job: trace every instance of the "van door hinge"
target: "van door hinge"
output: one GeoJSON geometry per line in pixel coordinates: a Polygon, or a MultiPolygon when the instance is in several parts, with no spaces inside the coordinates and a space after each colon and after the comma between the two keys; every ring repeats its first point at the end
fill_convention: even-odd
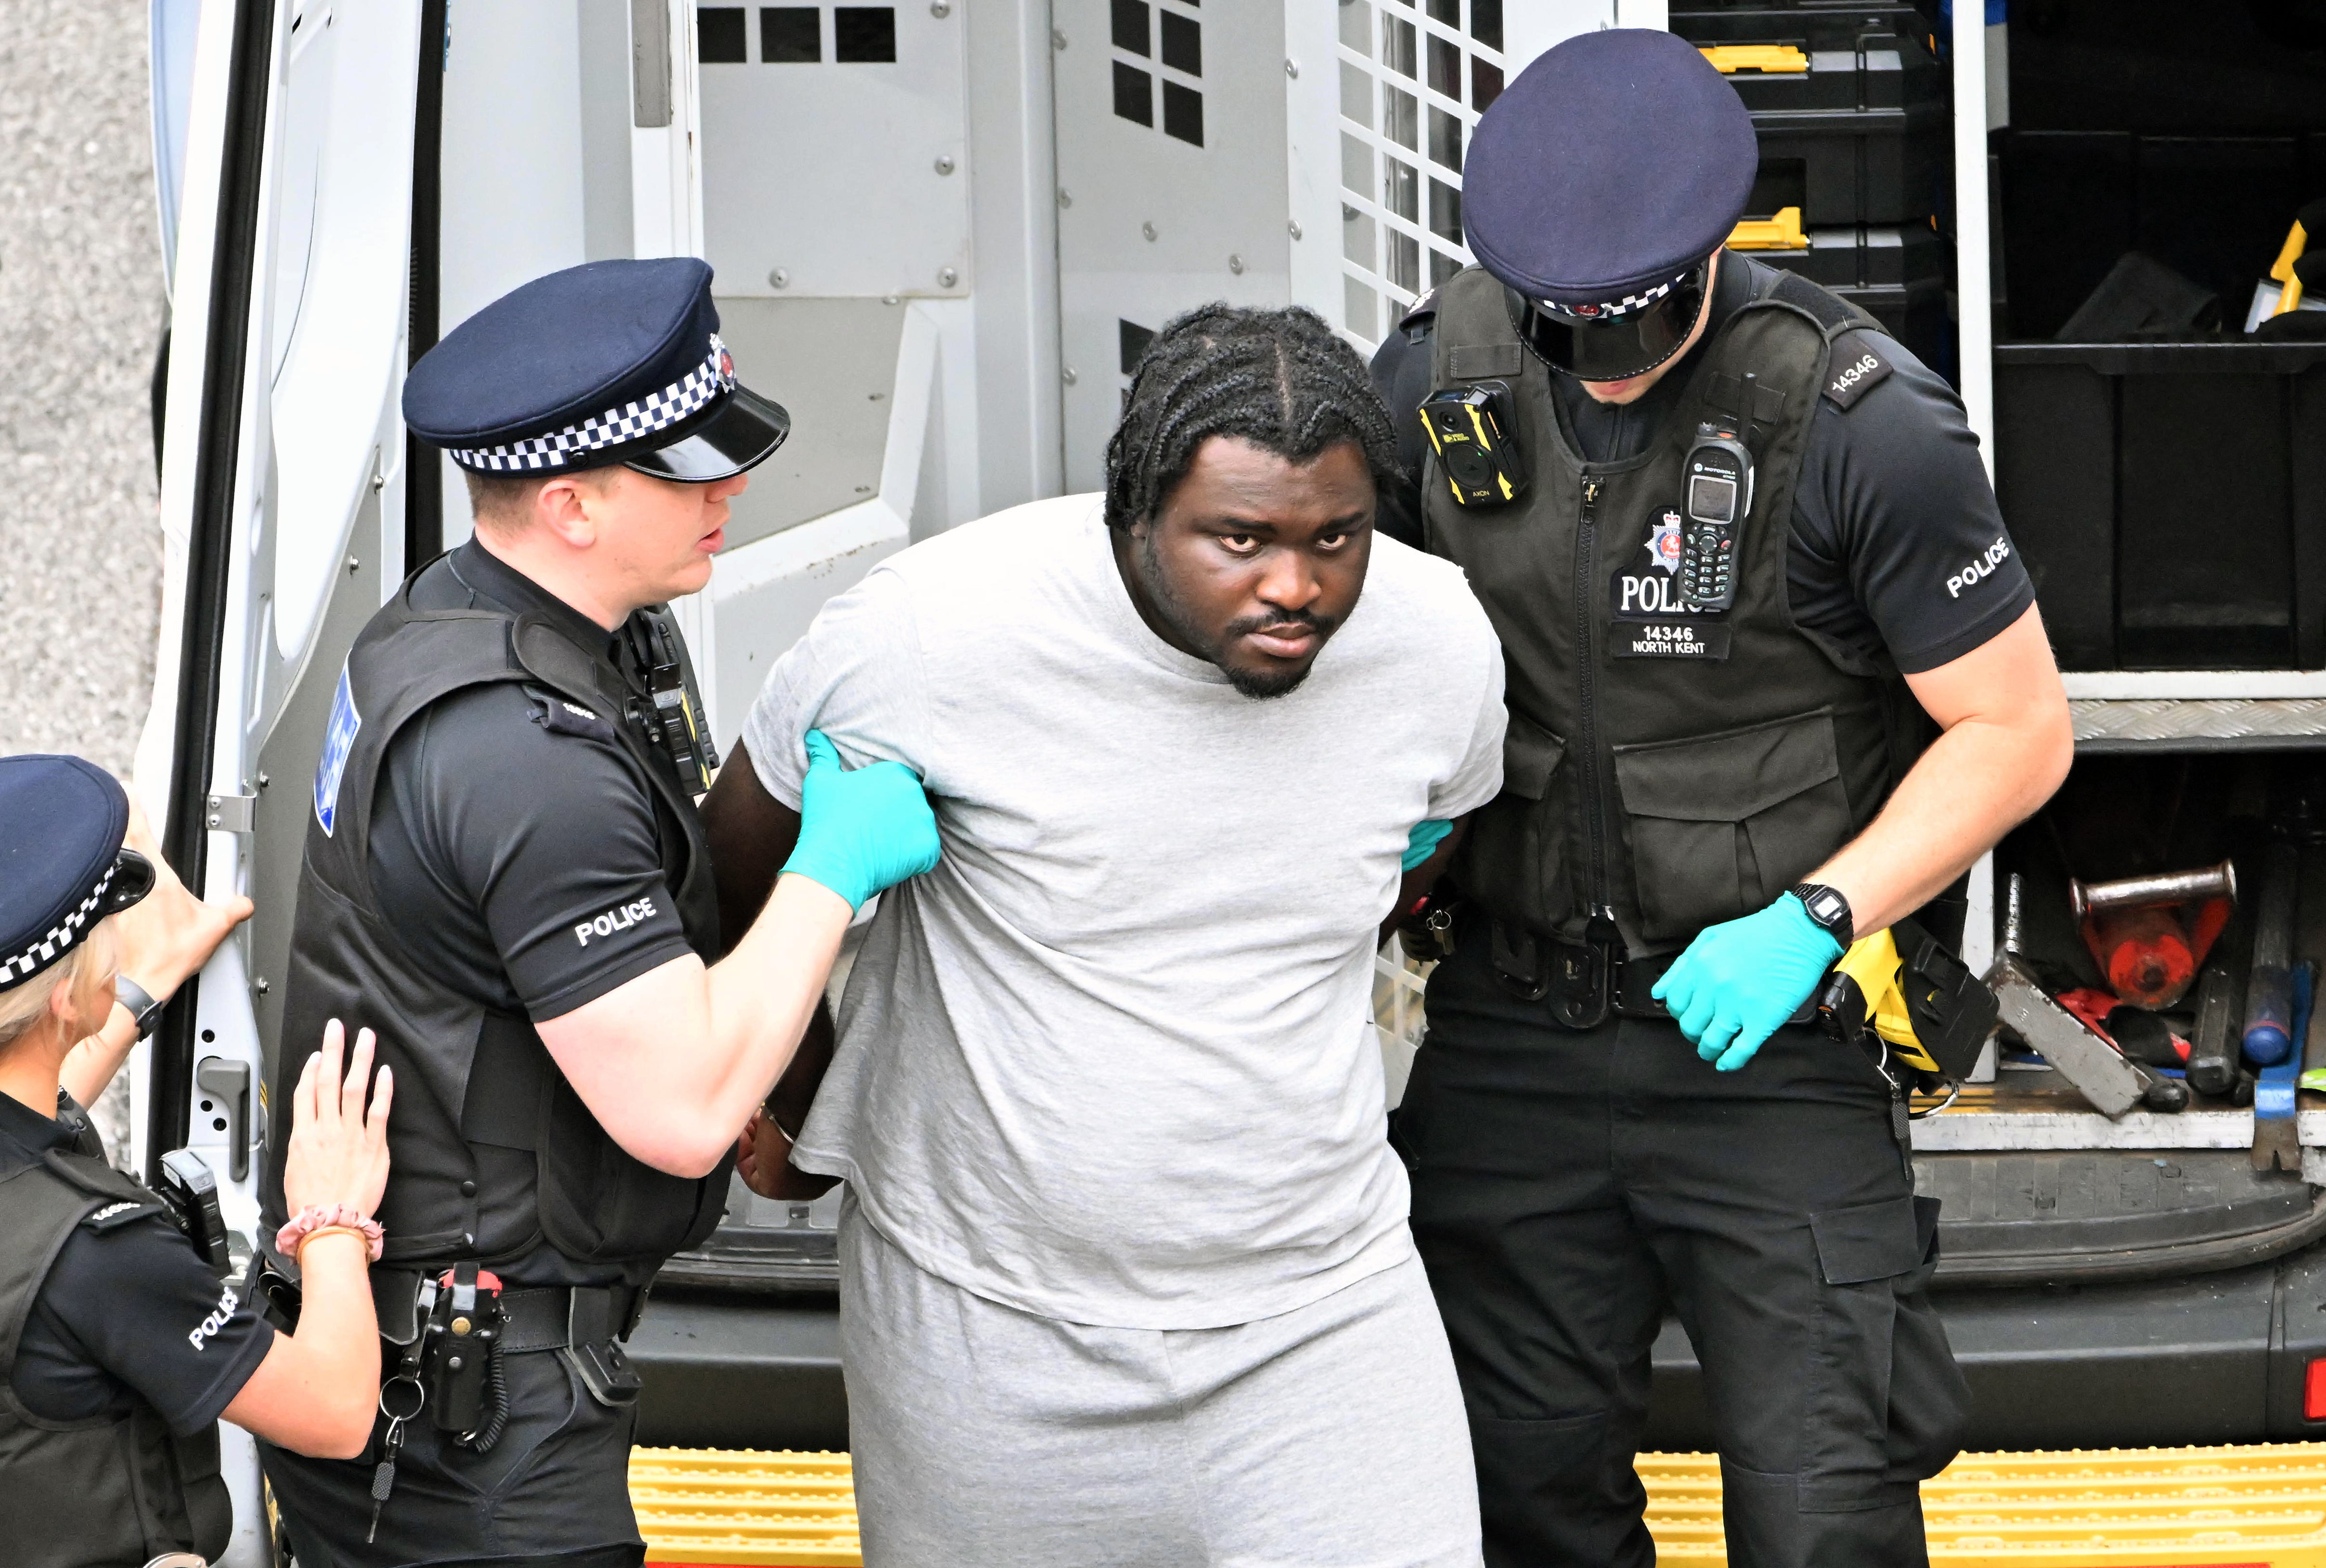
{"type": "Polygon", "coordinates": [[[256,793],[245,792],[212,794],[208,798],[206,823],[209,829],[239,834],[248,834],[254,832],[256,793]]]}

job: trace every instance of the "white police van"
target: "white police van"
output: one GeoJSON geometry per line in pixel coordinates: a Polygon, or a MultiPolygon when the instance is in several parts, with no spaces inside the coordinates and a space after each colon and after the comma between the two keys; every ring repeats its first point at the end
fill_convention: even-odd
{"type": "MultiPolygon", "coordinates": [[[[439,335],[520,281],[593,257],[700,254],[714,264],[723,333],[750,384],[793,411],[794,435],[740,500],[712,586],[680,609],[723,750],[768,668],[828,596],[913,539],[1028,498],[1093,487],[1129,369],[1164,319],[1205,300],[1309,303],[1368,349],[1415,298],[1461,264],[1460,154],[1479,111],[1535,53],[1579,29],[1667,24],[1717,49],[1761,109],[1774,260],[1921,256],[1924,275],[1858,276],[1861,298],[1893,302],[1960,386],[2068,667],[2084,755],[2061,812],[2018,833],[1966,883],[1964,953],[1979,967],[1996,951],[1998,883],[2023,877],[2030,946],[2065,972],[2085,964],[2064,911],[2067,876],[2141,861],[2107,803],[2153,802],[2150,860],[2247,850],[2237,826],[2299,794],[2326,709],[2326,348],[2222,337],[2200,306],[2061,336],[2126,251],[2151,256],[2237,323],[2301,201],[2326,193],[2326,73],[2311,8],[2222,6],[2200,38],[2160,0],[2094,7],[2045,0],[1945,20],[1899,4],[1626,0],[805,0],[748,7],[669,0],[152,0],[156,157],[172,315],[159,415],[167,571],[156,694],[136,778],[189,882],[252,894],[259,910],[173,1009],[134,1082],[136,1160],[190,1143],[218,1171],[229,1220],[248,1236],[307,801],[339,667],[354,633],[405,574],[470,529],[458,475],[398,423],[402,376],[439,335]],[[1863,173],[1903,133],[1931,135],[1928,231],[1819,229],[1813,183],[1837,147],[1863,173]],[[1934,120],[1876,100],[1918,48],[1956,65],[1934,120]],[[1840,72],[1858,83],[1856,105],[1788,116],[1766,96],[1840,72]],[[1806,201],[1813,233],[1794,246],[1782,208],[1806,201]]],[[[2290,1139],[2232,1102],[2104,1118],[2006,1046],[1953,1109],[1916,1125],[1923,1185],[1948,1196],[1943,1309],[1977,1395],[1974,1444],[2012,1446],[2194,1442],[2326,1433],[2326,1110],[2300,1109],[2290,1139]],[[2249,1150],[2275,1136],[2300,1169],[2256,1171],[2249,1150]]],[[[831,1204],[768,1204],[737,1186],[727,1223],[702,1252],[673,1262],[631,1349],[646,1377],[642,1440],[734,1447],[845,1446],[833,1319],[831,1204]]],[[[1706,1433],[1690,1350],[1675,1326],[1660,1344],[1655,1444],[1698,1446],[1706,1433]]],[[[1420,1026],[1415,976],[1391,956],[1379,991],[1395,1085],[1420,1026]]],[[[263,1511],[246,1495],[234,1563],[265,1562],[263,1511]]],[[[2326,958],[2326,882],[2302,949],[2326,958]]],[[[230,1428],[231,1465],[255,1495],[250,1450],[230,1428]]]]}

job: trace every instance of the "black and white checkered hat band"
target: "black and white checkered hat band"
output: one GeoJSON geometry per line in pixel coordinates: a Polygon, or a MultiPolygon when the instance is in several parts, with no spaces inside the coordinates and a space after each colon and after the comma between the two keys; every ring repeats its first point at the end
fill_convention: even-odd
{"type": "Polygon", "coordinates": [[[1602,322],[1619,319],[1643,310],[1669,295],[1694,274],[1695,268],[1691,269],[1661,285],[1636,294],[1628,294],[1613,302],[1580,304],[1548,300],[1537,300],[1538,306],[1548,313],[1579,322],[1602,322]]]}
{"type": "Polygon", "coordinates": [[[27,980],[55,963],[88,935],[105,902],[111,884],[120,870],[117,860],[86,898],[42,936],[23,949],[0,960],[0,990],[5,990],[27,980]]]}
{"type": "Polygon", "coordinates": [[[490,472],[514,472],[563,467],[573,457],[650,436],[700,412],[715,397],[735,387],[731,360],[721,340],[714,332],[706,359],[678,381],[642,398],[556,431],[494,448],[447,450],[453,460],[463,467],[490,472]]]}

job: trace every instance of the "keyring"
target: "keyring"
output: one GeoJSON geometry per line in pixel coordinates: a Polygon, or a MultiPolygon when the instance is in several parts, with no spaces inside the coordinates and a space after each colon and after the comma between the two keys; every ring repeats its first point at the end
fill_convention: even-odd
{"type": "Polygon", "coordinates": [[[379,1413],[394,1423],[408,1422],[417,1417],[424,1406],[426,1396],[425,1388],[417,1378],[400,1375],[384,1381],[378,1399],[379,1413]],[[413,1411],[399,1414],[389,1407],[389,1391],[400,1384],[408,1385],[416,1395],[413,1411]]]}

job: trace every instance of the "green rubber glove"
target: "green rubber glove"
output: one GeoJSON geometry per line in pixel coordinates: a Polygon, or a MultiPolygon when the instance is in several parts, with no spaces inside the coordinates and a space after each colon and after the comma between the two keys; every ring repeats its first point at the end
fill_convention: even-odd
{"type": "Polygon", "coordinates": [[[1409,845],[1401,858],[1401,870],[1410,873],[1428,861],[1436,852],[1451,831],[1451,822],[1444,819],[1425,819],[1415,826],[1410,833],[1409,845]]]}
{"type": "Polygon", "coordinates": [[[1651,995],[1667,1008],[1702,1058],[1725,1072],[1744,1067],[1765,1041],[1809,1000],[1842,950],[1834,936],[1810,919],[1803,903],[1789,891],[1761,911],[1705,929],[1652,988],[1651,995]]]}
{"type": "Polygon", "coordinates": [[[809,764],[802,787],[801,828],[796,845],[782,871],[815,881],[859,909],[871,896],[900,882],[935,869],[941,855],[935,818],[917,777],[903,764],[884,760],[853,770],[844,770],[834,747],[821,730],[810,730],[805,738],[809,764]]]}

